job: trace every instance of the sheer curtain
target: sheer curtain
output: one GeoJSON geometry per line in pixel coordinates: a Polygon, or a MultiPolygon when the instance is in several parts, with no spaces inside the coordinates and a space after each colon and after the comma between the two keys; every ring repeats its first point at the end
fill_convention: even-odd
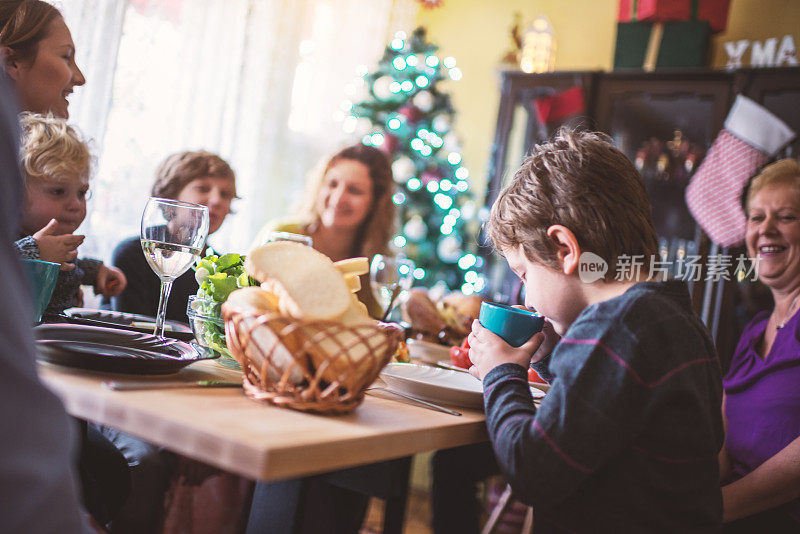
{"type": "Polygon", "coordinates": [[[117,241],[137,233],[142,209],[148,196],[156,166],[167,154],[184,149],[204,149],[216,152],[229,161],[237,174],[237,188],[242,199],[235,204],[236,213],[211,240],[219,250],[245,250],[263,222],[283,215],[302,190],[307,173],[323,155],[356,138],[346,136],[334,116],[359,65],[375,65],[394,31],[410,29],[417,15],[413,0],[66,0],[61,5],[76,42],[78,61],[87,77],[87,85],[79,89],[71,106],[72,120],[94,139],[98,160],[88,218],[80,230],[88,235],[81,253],[107,259],[117,241]]]}

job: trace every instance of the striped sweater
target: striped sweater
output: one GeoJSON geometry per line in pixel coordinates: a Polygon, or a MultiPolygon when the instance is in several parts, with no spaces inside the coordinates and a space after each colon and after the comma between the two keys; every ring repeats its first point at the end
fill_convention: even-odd
{"type": "Polygon", "coordinates": [[[684,533],[717,532],[721,525],[722,502],[719,488],[717,454],[723,444],[721,373],[712,340],[703,324],[692,311],[689,295],[682,281],[638,283],[619,297],[587,307],[572,324],[548,360],[536,366],[552,386],[538,410],[533,406],[524,368],[512,363],[495,367],[484,379],[487,424],[499,466],[520,500],[534,506],[535,532],[645,532],[684,533]]]}

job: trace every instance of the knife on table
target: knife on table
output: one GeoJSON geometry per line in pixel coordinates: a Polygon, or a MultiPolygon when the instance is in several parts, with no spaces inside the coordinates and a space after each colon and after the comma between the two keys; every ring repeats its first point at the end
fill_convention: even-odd
{"type": "Polygon", "coordinates": [[[197,381],[167,381],[161,382],[139,381],[104,381],[102,384],[105,388],[118,391],[153,389],[182,388],[205,387],[242,387],[242,382],[238,381],[208,380],[199,380],[197,381]]]}

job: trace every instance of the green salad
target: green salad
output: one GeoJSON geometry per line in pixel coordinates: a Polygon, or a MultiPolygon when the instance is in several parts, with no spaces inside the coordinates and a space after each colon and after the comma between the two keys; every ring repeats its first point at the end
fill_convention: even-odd
{"type": "Polygon", "coordinates": [[[195,266],[195,277],[199,285],[196,297],[191,304],[192,311],[197,317],[191,318],[195,330],[195,334],[201,344],[219,352],[223,357],[232,358],[227,348],[224,323],[221,317],[221,306],[233,291],[242,287],[257,286],[258,282],[249,276],[244,269],[244,256],[233,253],[221,255],[209,255],[200,260],[195,266]]]}

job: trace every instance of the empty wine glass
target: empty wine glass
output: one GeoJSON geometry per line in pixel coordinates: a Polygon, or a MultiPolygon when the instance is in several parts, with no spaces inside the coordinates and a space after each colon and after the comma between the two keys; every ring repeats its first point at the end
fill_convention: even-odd
{"type": "Polygon", "coordinates": [[[209,214],[207,206],[174,200],[157,198],[150,198],[143,212],[141,223],[141,244],[146,260],[161,281],[161,288],[154,335],[164,336],[164,322],[167,304],[173,281],[185,272],[199,258],[208,234],[209,224],[209,214]]]}
{"type": "Polygon", "coordinates": [[[409,289],[413,282],[414,262],[404,257],[394,257],[377,254],[373,258],[370,268],[370,277],[374,295],[385,311],[383,318],[387,317],[394,306],[399,300],[400,293],[409,289]]]}

